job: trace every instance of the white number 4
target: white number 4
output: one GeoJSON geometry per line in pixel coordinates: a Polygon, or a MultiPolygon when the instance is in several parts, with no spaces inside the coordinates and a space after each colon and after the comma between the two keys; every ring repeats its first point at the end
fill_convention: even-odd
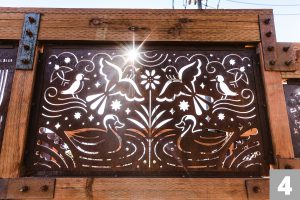
{"type": "Polygon", "coordinates": [[[290,185],[290,176],[285,176],[279,185],[277,189],[278,192],[285,192],[285,195],[290,195],[292,191],[292,187],[290,185]]]}

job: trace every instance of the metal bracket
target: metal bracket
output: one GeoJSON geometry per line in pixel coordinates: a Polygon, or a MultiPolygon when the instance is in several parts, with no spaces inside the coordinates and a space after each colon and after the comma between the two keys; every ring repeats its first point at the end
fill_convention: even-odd
{"type": "Polygon", "coordinates": [[[262,53],[264,58],[264,62],[265,70],[272,71],[295,71],[299,65],[299,64],[296,63],[296,53],[293,49],[292,47],[292,43],[277,43],[276,40],[275,28],[273,15],[259,15],[260,32],[262,47],[262,53]]]}
{"type": "Polygon", "coordinates": [[[55,181],[55,179],[51,178],[18,178],[14,179],[0,179],[0,199],[53,199],[54,195],[55,181]]]}
{"type": "Polygon", "coordinates": [[[29,13],[25,15],[23,27],[21,39],[20,38],[19,45],[18,54],[16,64],[16,69],[21,69],[28,70],[32,69],[33,65],[36,46],[38,35],[40,20],[40,14],[38,13],[29,13]]]}

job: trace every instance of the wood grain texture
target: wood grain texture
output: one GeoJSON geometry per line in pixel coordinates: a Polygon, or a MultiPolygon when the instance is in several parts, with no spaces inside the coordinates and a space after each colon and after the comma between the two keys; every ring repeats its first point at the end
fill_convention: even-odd
{"type": "MultiPolygon", "coordinates": [[[[65,199],[99,199],[103,200],[126,199],[140,200],[141,199],[145,200],[152,199],[158,200],[183,199],[195,199],[199,200],[203,199],[226,200],[247,200],[247,193],[245,183],[245,179],[222,179],[218,178],[214,179],[182,178],[122,178],[57,178],[54,199],[64,200],[65,199]]],[[[255,198],[258,200],[261,198],[255,198]]]]}
{"type": "Polygon", "coordinates": [[[21,165],[23,158],[25,145],[25,141],[27,134],[27,130],[29,119],[29,114],[31,106],[31,100],[33,89],[35,75],[36,69],[37,55],[36,53],[34,61],[33,70],[16,70],[14,76],[11,92],[11,96],[10,100],[9,105],[4,133],[2,149],[0,156],[0,178],[14,178],[19,177],[20,173],[21,165]]]}
{"type": "Polygon", "coordinates": [[[267,179],[252,179],[250,180],[246,180],[246,184],[248,200],[265,200],[269,199],[269,180],[267,179]]]}
{"type": "Polygon", "coordinates": [[[139,27],[135,34],[136,41],[144,41],[147,37],[147,41],[171,41],[226,42],[256,42],[260,41],[258,18],[259,13],[271,14],[271,10],[205,10],[201,11],[197,10],[147,10],[125,9],[121,10],[113,9],[45,9],[29,8],[25,9],[13,8],[0,8],[0,30],[1,34],[0,39],[19,39],[21,32],[23,21],[24,13],[29,12],[39,12],[43,14],[41,19],[39,40],[74,40],[87,41],[91,40],[104,41],[131,41],[133,33],[127,29],[131,26],[139,27]],[[98,19],[102,22],[95,26],[91,22],[92,19],[98,19]]]}
{"type": "MultiPolygon", "coordinates": [[[[282,84],[281,74],[280,72],[266,71],[263,64],[263,58],[261,54],[260,60],[263,79],[265,91],[269,121],[269,125],[271,133],[274,153],[275,156],[279,158],[293,158],[294,156],[293,147],[290,132],[288,117],[285,102],[284,92],[282,84]]],[[[261,51],[261,44],[260,47],[260,53],[261,51]]]]}
{"type": "Polygon", "coordinates": [[[285,159],[279,158],[277,164],[278,162],[278,164],[277,168],[280,169],[300,169],[300,159],[285,159]]]}

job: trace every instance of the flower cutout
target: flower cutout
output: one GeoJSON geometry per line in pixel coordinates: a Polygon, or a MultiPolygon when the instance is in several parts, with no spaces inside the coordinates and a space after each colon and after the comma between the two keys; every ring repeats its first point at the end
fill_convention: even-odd
{"type": "Polygon", "coordinates": [[[154,90],[156,89],[156,85],[160,84],[160,82],[158,80],[160,79],[160,75],[155,75],[156,71],[155,70],[151,70],[151,73],[149,70],[145,70],[145,74],[142,74],[141,77],[143,80],[141,82],[142,85],[145,85],[145,89],[148,90],[150,88],[154,90]]]}
{"type": "Polygon", "coordinates": [[[234,81],[229,82],[232,83],[237,87],[238,87],[238,82],[241,80],[248,85],[249,83],[248,77],[246,73],[246,68],[243,66],[239,68],[233,68],[227,71],[229,73],[234,75],[234,81]]]}

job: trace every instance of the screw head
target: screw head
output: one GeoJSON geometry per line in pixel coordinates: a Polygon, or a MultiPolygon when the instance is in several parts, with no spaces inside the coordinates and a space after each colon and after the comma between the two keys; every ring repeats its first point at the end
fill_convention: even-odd
{"type": "Polygon", "coordinates": [[[287,47],[283,47],[283,51],[286,52],[288,51],[290,47],[288,45],[287,47]]]}
{"type": "Polygon", "coordinates": [[[44,192],[48,191],[49,187],[48,185],[44,185],[40,187],[40,190],[44,192]]]}
{"type": "Polygon", "coordinates": [[[36,22],[36,20],[31,16],[28,17],[30,23],[32,24],[36,22]]]}
{"type": "Polygon", "coordinates": [[[289,66],[294,62],[291,60],[287,61],[285,63],[286,66],[289,66]]]}
{"type": "Polygon", "coordinates": [[[274,47],[272,46],[268,46],[267,50],[268,48],[268,51],[273,51],[274,49],[274,47]]]}
{"type": "Polygon", "coordinates": [[[269,18],[268,18],[264,20],[264,22],[266,25],[270,24],[271,19],[269,18]]]}
{"type": "Polygon", "coordinates": [[[21,192],[25,192],[29,191],[29,186],[23,186],[18,190],[21,192]]]}
{"type": "Polygon", "coordinates": [[[30,48],[30,46],[25,44],[23,46],[26,51],[28,51],[30,48]]]}
{"type": "Polygon", "coordinates": [[[252,189],[254,193],[258,193],[262,191],[261,190],[260,187],[256,186],[255,185],[252,189]]]}
{"type": "Polygon", "coordinates": [[[293,169],[293,167],[291,165],[287,164],[284,166],[284,169],[293,169]]]}
{"type": "Polygon", "coordinates": [[[272,60],[268,62],[270,63],[269,64],[273,66],[274,64],[275,66],[276,61],[272,60]]]}
{"type": "Polygon", "coordinates": [[[29,64],[30,63],[28,59],[23,59],[20,61],[24,64],[29,64]]]}
{"type": "Polygon", "coordinates": [[[131,26],[127,29],[134,32],[138,29],[136,26],[131,26]]]}
{"type": "Polygon", "coordinates": [[[29,30],[26,30],[26,34],[30,37],[34,36],[32,35],[34,34],[30,31],[32,30],[27,29],[29,30]]]}
{"type": "Polygon", "coordinates": [[[271,37],[272,33],[271,31],[267,32],[266,35],[267,37],[271,37]]]}

